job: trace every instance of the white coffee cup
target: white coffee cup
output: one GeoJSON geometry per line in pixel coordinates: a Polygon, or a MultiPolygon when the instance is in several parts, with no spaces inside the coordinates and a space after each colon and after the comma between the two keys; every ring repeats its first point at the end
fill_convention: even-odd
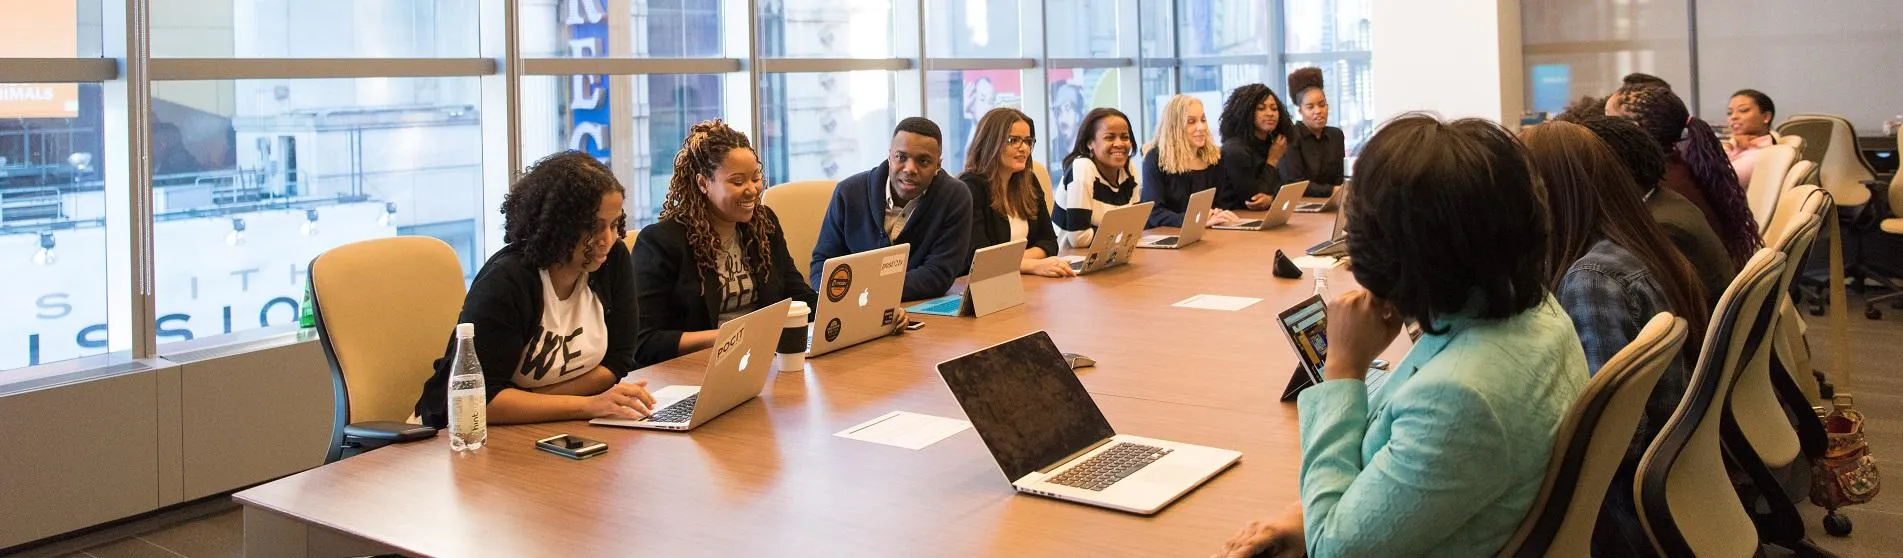
{"type": "Polygon", "coordinates": [[[783,372],[804,370],[804,359],[809,337],[808,317],[811,312],[810,308],[805,302],[796,300],[791,303],[788,313],[783,323],[782,337],[776,350],[775,369],[783,372]]]}

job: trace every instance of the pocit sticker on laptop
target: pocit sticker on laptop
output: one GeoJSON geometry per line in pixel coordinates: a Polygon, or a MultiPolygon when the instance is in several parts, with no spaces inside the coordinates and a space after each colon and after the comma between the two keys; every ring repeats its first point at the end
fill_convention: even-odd
{"type": "Polygon", "coordinates": [[[881,262],[880,276],[886,276],[898,273],[904,273],[907,261],[907,255],[902,253],[896,255],[884,257],[881,262]]]}
{"type": "Polygon", "coordinates": [[[714,355],[714,363],[722,363],[727,357],[731,356],[732,350],[739,346],[745,335],[745,327],[742,325],[734,330],[716,349],[714,355]]]}

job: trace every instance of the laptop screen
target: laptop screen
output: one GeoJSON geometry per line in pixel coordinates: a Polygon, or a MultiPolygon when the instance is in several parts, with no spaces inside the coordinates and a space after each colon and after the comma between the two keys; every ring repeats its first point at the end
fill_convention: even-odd
{"type": "Polygon", "coordinates": [[[1116,434],[1047,334],[1040,331],[938,365],[939,372],[1008,479],[1012,482],[1116,434]]]}
{"type": "Polygon", "coordinates": [[[1293,345],[1301,364],[1312,380],[1319,383],[1320,375],[1327,351],[1326,328],[1326,313],[1325,304],[1321,296],[1313,296],[1282,312],[1278,318],[1279,323],[1293,345]]]}

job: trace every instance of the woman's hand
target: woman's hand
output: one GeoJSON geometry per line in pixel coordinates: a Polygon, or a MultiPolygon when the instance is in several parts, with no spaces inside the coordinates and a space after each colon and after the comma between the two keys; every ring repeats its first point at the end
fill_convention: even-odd
{"type": "Polygon", "coordinates": [[[1343,294],[1328,305],[1328,322],[1326,330],[1329,357],[1324,365],[1323,380],[1342,379],[1363,379],[1373,360],[1395,340],[1402,326],[1402,320],[1391,304],[1375,297],[1366,290],[1357,289],[1343,294]]]}
{"type": "Polygon", "coordinates": [[[1245,202],[1247,209],[1254,211],[1261,211],[1269,209],[1273,203],[1275,197],[1262,193],[1257,193],[1245,202]]]}
{"type": "Polygon", "coordinates": [[[647,380],[635,380],[616,383],[601,393],[588,398],[584,410],[591,418],[610,418],[637,419],[650,415],[655,400],[646,388],[647,380]]]}
{"type": "Polygon", "coordinates": [[[1071,267],[1068,261],[1060,257],[1048,257],[1036,259],[1022,259],[1020,265],[1021,274],[1058,278],[1076,276],[1075,272],[1071,267]]]}
{"type": "Polygon", "coordinates": [[[1299,501],[1290,505],[1280,516],[1266,520],[1253,522],[1246,526],[1227,542],[1222,550],[1212,556],[1212,558],[1250,558],[1256,556],[1269,556],[1279,558],[1297,558],[1305,555],[1305,539],[1302,522],[1303,518],[1299,501]]]}
{"type": "Polygon", "coordinates": [[[1205,223],[1209,226],[1214,226],[1232,223],[1241,221],[1242,219],[1231,211],[1223,209],[1212,209],[1209,217],[1205,223]]]}
{"type": "Polygon", "coordinates": [[[907,313],[904,307],[902,306],[896,308],[896,315],[895,320],[889,335],[895,335],[905,333],[905,329],[909,322],[907,313]]]}
{"type": "Polygon", "coordinates": [[[1271,166],[1277,165],[1286,152],[1287,146],[1287,136],[1278,136],[1276,140],[1272,145],[1269,150],[1267,158],[1267,163],[1271,166]]]}

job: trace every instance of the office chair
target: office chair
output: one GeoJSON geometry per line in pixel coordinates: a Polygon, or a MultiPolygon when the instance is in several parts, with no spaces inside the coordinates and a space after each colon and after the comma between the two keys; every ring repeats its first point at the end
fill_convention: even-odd
{"type": "MultiPolygon", "coordinates": [[[[1773,366],[1782,368],[1803,395],[1807,408],[1821,403],[1819,385],[1824,378],[1813,372],[1811,357],[1806,340],[1808,325],[1797,309],[1793,294],[1780,302],[1778,324],[1772,342],[1773,366]]],[[[1825,191],[1815,185],[1798,185],[1784,192],[1770,226],[1774,237],[1765,239],[1768,246],[1778,246],[1782,241],[1777,237],[1799,218],[1814,219],[1817,230],[1811,231],[1812,242],[1787,253],[1787,262],[1804,262],[1810,254],[1808,250],[1813,247],[1833,204],[1825,191]]],[[[1796,264],[1786,266],[1786,275],[1794,277],[1802,269],[1796,264]]],[[[1800,160],[1799,166],[1809,164],[1800,160]]]]}
{"type": "Polygon", "coordinates": [[[622,240],[623,243],[632,255],[637,237],[639,233],[639,229],[630,229],[622,240]]]}
{"type": "Polygon", "coordinates": [[[1538,497],[1500,556],[1585,556],[1591,553],[1591,537],[1608,487],[1635,435],[1646,404],[1663,372],[1680,353],[1687,334],[1686,321],[1665,312],[1654,316],[1624,349],[1615,354],[1586,386],[1558,428],[1552,453],[1538,497]]]}
{"type": "Polygon", "coordinates": [[[1801,136],[1789,135],[1781,135],[1777,137],[1776,144],[1783,145],[1791,147],[1801,155],[1803,152],[1805,139],[1801,136]]]}
{"type": "Polygon", "coordinates": [[[1031,163],[1034,177],[1038,183],[1043,195],[1047,211],[1055,211],[1055,201],[1053,197],[1053,185],[1051,176],[1046,167],[1033,159],[1031,163]]]}
{"type": "Polygon", "coordinates": [[[826,180],[800,181],[777,185],[766,189],[762,195],[762,203],[773,210],[778,218],[796,269],[804,276],[808,274],[813,251],[837,182],[826,180]]]}
{"type": "Polygon", "coordinates": [[[1760,544],[1751,516],[1736,498],[1725,466],[1720,434],[1723,408],[1746,355],[1754,353],[1766,335],[1773,306],[1769,305],[1785,264],[1784,255],[1772,249],[1761,249],[1751,258],[1721,298],[1709,326],[1685,396],[1640,461],[1635,475],[1634,498],[1640,520],[1657,553],[1667,556],[1741,557],[1756,555],[1760,544]]]}
{"type": "MultiPolygon", "coordinates": [[[[1893,237],[1903,237],[1903,217],[1898,216],[1899,210],[1903,210],[1903,171],[1894,175],[1887,187],[1887,210],[1880,214],[1883,218],[1878,223],[1877,234],[1893,237]]],[[[1895,300],[1891,305],[1896,308],[1898,303],[1903,303],[1903,285],[1899,285],[1899,276],[1894,273],[1885,273],[1879,272],[1870,274],[1885,286],[1889,293],[1881,295],[1866,297],[1866,317],[1872,319],[1881,319],[1882,314],[1876,305],[1882,302],[1895,300]]],[[[1898,152],[1903,155],[1903,134],[1898,135],[1898,152]]],[[[1867,268],[1866,271],[1880,271],[1867,268]]]]}
{"type": "MultiPolygon", "coordinates": [[[[1780,275],[1767,308],[1770,313],[1767,340],[1744,355],[1745,360],[1725,405],[1721,433],[1724,449],[1734,464],[1751,478],[1751,489],[1742,492],[1743,504],[1753,512],[1762,540],[1794,549],[1806,544],[1802,518],[1794,500],[1807,492],[1808,484],[1798,482],[1787,488],[1774,472],[1792,466],[1802,456],[1821,460],[1828,443],[1822,423],[1811,410],[1811,402],[1797,386],[1792,374],[1783,367],[1772,351],[1787,325],[1783,323],[1790,283],[1798,268],[1788,265],[1780,275]],[[1755,514],[1760,498],[1769,512],[1755,514]]],[[[1784,255],[1787,262],[1801,261],[1816,237],[1823,220],[1819,214],[1829,195],[1820,191],[1799,199],[1817,206],[1796,208],[1797,213],[1767,246],[1784,255]]]]}
{"type": "Polygon", "coordinates": [[[1760,228],[1759,235],[1765,235],[1778,202],[1780,193],[1798,155],[1795,149],[1781,145],[1773,145],[1760,149],[1755,162],[1750,183],[1746,185],[1746,194],[1748,207],[1760,228]]]}
{"type": "Polygon", "coordinates": [[[421,236],[403,236],[350,243],[324,252],[311,262],[308,273],[313,293],[313,315],[332,374],[335,403],[333,440],[327,462],[395,441],[413,412],[424,382],[433,374],[433,361],[442,356],[446,341],[456,324],[465,293],[462,269],[456,251],[439,239],[421,236]]]}
{"type": "Polygon", "coordinates": [[[1863,160],[1852,125],[1840,115],[1800,114],[1780,125],[1778,131],[1783,134],[1801,137],[1804,148],[1802,158],[1813,162],[1819,166],[1819,185],[1829,192],[1840,207],[1862,206],[1870,201],[1871,195],[1866,183],[1875,179],[1875,172],[1867,161],[1863,160]]]}

